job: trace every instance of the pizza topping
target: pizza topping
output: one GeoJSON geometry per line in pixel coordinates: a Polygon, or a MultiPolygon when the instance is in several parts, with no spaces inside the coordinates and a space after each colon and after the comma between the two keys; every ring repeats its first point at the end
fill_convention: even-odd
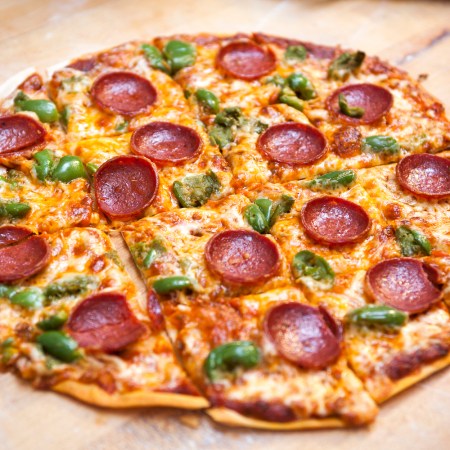
{"type": "Polygon", "coordinates": [[[16,111],[30,111],[35,113],[38,117],[41,122],[47,123],[51,123],[57,121],[59,117],[58,111],[55,104],[49,100],[39,99],[31,99],[25,94],[20,90],[14,99],[14,103],[16,111]]]}
{"type": "Polygon", "coordinates": [[[327,107],[329,111],[339,119],[348,122],[356,124],[371,124],[377,121],[387,114],[391,108],[393,103],[393,96],[389,91],[382,87],[371,84],[365,83],[345,86],[335,91],[327,100],[327,107]]]}
{"type": "Polygon", "coordinates": [[[313,99],[317,97],[317,93],[313,85],[308,78],[306,78],[303,74],[297,73],[292,73],[287,79],[288,85],[301,99],[305,100],[309,100],[313,99]]]}
{"type": "Polygon", "coordinates": [[[303,111],[304,107],[304,102],[300,99],[297,96],[293,90],[289,88],[285,87],[281,91],[278,98],[278,102],[281,103],[285,104],[299,111],[303,111]]]}
{"type": "Polygon", "coordinates": [[[42,292],[39,288],[27,288],[17,292],[13,292],[9,297],[11,303],[22,307],[28,309],[36,309],[42,307],[44,300],[44,296],[42,292]]]}
{"type": "Polygon", "coordinates": [[[214,120],[214,125],[209,129],[209,134],[212,144],[217,145],[221,150],[234,141],[236,131],[240,126],[244,124],[245,120],[240,107],[228,107],[223,109],[219,114],[217,114],[214,120]]]}
{"type": "Polygon", "coordinates": [[[252,284],[264,281],[278,272],[280,265],[280,255],[277,246],[269,239],[256,232],[244,230],[228,230],[214,235],[209,241],[206,246],[205,253],[207,265],[210,270],[215,273],[225,282],[240,284],[252,284]]]}
{"type": "Polygon", "coordinates": [[[107,112],[120,114],[129,117],[148,112],[151,105],[156,101],[157,95],[156,90],[148,80],[131,72],[119,71],[105,74],[96,79],[91,89],[91,96],[96,105],[107,112]]]}
{"type": "Polygon", "coordinates": [[[130,143],[130,148],[135,154],[147,157],[156,163],[162,165],[180,165],[197,157],[201,149],[202,141],[197,132],[191,128],[167,122],[152,122],[138,128],[133,132],[130,143]]]}
{"type": "Polygon", "coordinates": [[[47,302],[51,302],[55,300],[69,296],[76,296],[85,293],[86,291],[96,289],[99,284],[98,278],[94,276],[86,276],[78,275],[52,283],[45,288],[45,297],[47,302]]]}
{"type": "Polygon", "coordinates": [[[306,369],[322,369],[334,363],[338,358],[341,352],[341,340],[339,326],[325,309],[292,302],[275,305],[270,309],[265,318],[265,330],[273,342],[277,350],[283,357],[297,365],[306,369]]]}
{"type": "Polygon", "coordinates": [[[434,274],[429,271],[429,266],[418,260],[407,258],[393,258],[379,263],[372,267],[366,274],[366,289],[368,294],[377,301],[409,313],[419,313],[424,311],[441,298],[441,293],[434,283],[434,274]]]}
{"type": "Polygon", "coordinates": [[[160,278],[155,281],[152,286],[155,292],[159,294],[167,294],[176,290],[191,289],[193,288],[193,281],[189,277],[183,276],[170,276],[168,277],[160,278]]]}
{"type": "Polygon", "coordinates": [[[174,74],[183,68],[191,66],[195,63],[196,57],[196,51],[195,47],[191,44],[183,41],[174,40],[168,42],[165,47],[163,51],[164,56],[169,66],[170,66],[172,75],[174,74]]]}
{"type": "Polygon", "coordinates": [[[383,305],[368,305],[354,310],[347,314],[347,320],[351,323],[359,325],[369,325],[367,326],[375,325],[391,327],[398,327],[404,325],[408,319],[408,315],[405,313],[389,306],[383,305]]]}
{"type": "Polygon", "coordinates": [[[275,69],[276,61],[275,57],[271,50],[266,50],[258,45],[250,42],[233,42],[221,48],[217,57],[217,65],[229,75],[233,77],[245,80],[255,80],[267,74],[275,69]]]}
{"type": "Polygon", "coordinates": [[[147,269],[151,267],[151,266],[160,256],[166,252],[166,249],[162,242],[159,239],[155,238],[151,243],[144,258],[143,259],[142,263],[143,267],[147,269]]]}
{"type": "Polygon", "coordinates": [[[195,94],[198,101],[206,111],[211,113],[218,114],[220,105],[219,100],[216,95],[212,92],[208,90],[204,89],[198,89],[195,94]]]}
{"type": "Polygon", "coordinates": [[[398,142],[393,137],[387,136],[378,135],[376,136],[371,136],[367,137],[362,140],[362,147],[363,151],[368,152],[379,154],[388,155],[396,154],[400,149],[398,142]]]}
{"type": "Polygon", "coordinates": [[[326,190],[334,190],[339,189],[342,187],[346,187],[353,183],[356,178],[356,171],[349,169],[347,170],[341,170],[329,172],[323,175],[318,176],[312,180],[304,184],[311,189],[326,190]]]}
{"type": "Polygon", "coordinates": [[[53,179],[66,183],[78,178],[83,178],[88,179],[88,175],[82,161],[78,156],[67,155],[61,158],[56,166],[51,173],[53,179]]]}
{"type": "Polygon", "coordinates": [[[273,202],[272,200],[265,198],[260,198],[246,208],[244,212],[244,216],[251,227],[256,231],[262,234],[269,233],[270,230],[279,216],[290,212],[295,201],[293,197],[286,195],[282,195],[277,201],[273,202]]]}
{"type": "Polygon", "coordinates": [[[360,154],[361,150],[361,141],[362,137],[361,133],[357,127],[344,125],[337,128],[333,135],[332,146],[333,151],[339,156],[343,158],[349,158],[354,156],[360,154]]]}
{"type": "Polygon", "coordinates": [[[79,59],[74,61],[70,64],[67,67],[83,72],[88,72],[90,71],[94,68],[97,63],[96,57],[89,57],[91,58],[87,58],[79,59]]]}
{"type": "Polygon", "coordinates": [[[162,54],[158,48],[152,45],[148,44],[143,44],[141,47],[146,57],[149,62],[151,67],[159,70],[165,73],[170,74],[170,67],[168,63],[164,59],[162,54]]]}
{"type": "Polygon", "coordinates": [[[402,256],[428,255],[428,257],[431,253],[432,247],[429,241],[424,234],[416,230],[411,229],[406,226],[401,226],[396,229],[395,234],[396,240],[401,250],[402,256]]]}
{"type": "Polygon", "coordinates": [[[257,149],[264,155],[271,160],[276,162],[293,165],[306,165],[315,162],[324,156],[326,152],[326,140],[320,131],[311,126],[300,123],[288,122],[287,123],[277,124],[270,127],[260,136],[257,142],[257,149]]]}
{"type": "Polygon", "coordinates": [[[289,45],[286,50],[284,54],[284,59],[289,63],[294,63],[305,60],[307,56],[307,51],[304,46],[300,45],[289,45]]]}
{"type": "Polygon", "coordinates": [[[44,331],[57,330],[61,328],[66,322],[68,318],[68,314],[64,311],[59,311],[57,313],[44,318],[36,324],[38,328],[44,331]]]}
{"type": "Polygon", "coordinates": [[[356,74],[356,73],[362,64],[365,58],[365,52],[358,51],[354,53],[350,53],[346,52],[337,57],[330,65],[328,72],[328,78],[333,80],[340,81],[344,81],[348,79],[351,74],[356,74]]]}
{"type": "Polygon", "coordinates": [[[301,213],[301,222],[306,232],[311,238],[319,243],[333,245],[349,244],[361,241],[366,237],[370,230],[371,224],[371,220],[362,207],[352,202],[341,198],[330,196],[324,196],[308,201],[303,207],[301,213]]]}
{"type": "Polygon", "coordinates": [[[47,331],[37,337],[37,342],[41,345],[44,352],[61,361],[69,363],[78,359],[82,356],[79,351],[77,342],[66,334],[60,331],[47,331]]]}
{"type": "Polygon", "coordinates": [[[5,203],[0,202],[0,218],[5,217],[12,218],[10,219],[23,218],[30,212],[31,208],[28,203],[15,202],[5,203]]]}
{"type": "Polygon", "coordinates": [[[0,155],[21,151],[36,149],[45,145],[45,140],[46,132],[40,123],[28,116],[19,114],[15,115],[5,116],[0,118],[0,155]]]}
{"type": "Polygon", "coordinates": [[[449,159],[429,154],[417,154],[407,156],[398,163],[396,169],[396,174],[397,180],[401,187],[414,194],[420,197],[431,198],[442,198],[450,196],[450,161],[449,159]]]}
{"type": "Polygon", "coordinates": [[[44,149],[34,154],[33,157],[37,163],[34,166],[37,178],[42,181],[43,181],[50,176],[52,171],[54,167],[54,156],[52,152],[48,149],[44,149]]]}
{"type": "Polygon", "coordinates": [[[121,350],[141,337],[146,332],[146,327],[140,323],[128,306],[125,295],[113,292],[104,292],[90,296],[77,305],[75,309],[73,310],[67,323],[67,327],[71,336],[77,341],[80,346],[96,350],[107,352],[115,352],[121,350]]]}
{"type": "Polygon", "coordinates": [[[20,227],[13,227],[7,226],[0,228],[0,282],[6,282],[19,280],[33,275],[39,272],[47,263],[50,257],[50,248],[46,240],[41,236],[30,235],[28,230],[20,227]]]}
{"type": "Polygon", "coordinates": [[[244,369],[248,369],[257,365],[261,358],[261,353],[257,346],[252,341],[234,341],[219,346],[213,349],[209,354],[204,363],[204,371],[211,382],[215,382],[228,377],[239,368],[244,369]]]}
{"type": "Polygon", "coordinates": [[[97,202],[100,208],[106,215],[112,219],[127,220],[139,217],[144,211],[155,199],[158,189],[159,184],[157,171],[152,162],[146,158],[135,156],[118,156],[104,163],[97,171],[94,176],[94,185],[97,202]]]}
{"type": "Polygon", "coordinates": [[[221,185],[219,180],[213,171],[209,171],[208,173],[204,174],[189,176],[185,177],[180,180],[176,180],[173,184],[173,192],[181,208],[188,208],[199,207],[205,204],[210,199],[212,195],[220,192],[221,185]]]}
{"type": "Polygon", "coordinates": [[[334,285],[335,274],[328,262],[322,257],[308,250],[304,250],[297,253],[294,257],[292,263],[292,271],[295,279],[304,283],[309,287],[316,287],[317,285],[322,289],[329,289],[334,285]],[[314,283],[310,283],[312,279],[314,283]]]}

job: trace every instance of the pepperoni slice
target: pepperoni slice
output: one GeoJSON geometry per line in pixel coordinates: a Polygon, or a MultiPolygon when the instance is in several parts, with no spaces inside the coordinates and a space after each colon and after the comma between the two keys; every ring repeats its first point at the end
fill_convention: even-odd
{"type": "Polygon", "coordinates": [[[217,56],[217,65],[221,68],[228,74],[233,77],[245,80],[255,80],[269,73],[275,69],[276,59],[274,55],[270,49],[266,50],[260,46],[250,42],[233,42],[223,47],[222,47],[217,56]]]}
{"type": "Polygon", "coordinates": [[[159,164],[166,165],[168,164],[175,165],[181,164],[196,157],[200,151],[202,142],[200,137],[197,132],[190,128],[168,122],[153,122],[136,129],[131,138],[130,146],[133,153],[144,156],[159,164]]]}
{"type": "Polygon", "coordinates": [[[327,107],[331,113],[341,120],[353,124],[370,124],[375,122],[388,113],[393,104],[393,96],[387,89],[373,84],[364,83],[345,86],[335,91],[327,100],[327,107]],[[344,95],[350,107],[360,107],[364,109],[364,114],[358,118],[347,116],[340,111],[338,101],[339,93],[344,95]]]}
{"type": "Polygon", "coordinates": [[[140,323],[128,306],[126,298],[123,294],[119,293],[104,292],[104,293],[95,294],[82,301],[73,311],[67,323],[67,327],[70,335],[77,341],[80,346],[96,350],[107,352],[113,352],[121,350],[141,337],[146,332],[146,327],[140,323]]]}
{"type": "Polygon", "coordinates": [[[323,369],[336,361],[341,352],[341,334],[339,326],[326,310],[294,302],[278,304],[269,310],[265,319],[265,331],[274,344],[277,350],[283,357],[297,365],[306,369],[323,369]]]}
{"type": "Polygon", "coordinates": [[[257,142],[257,149],[270,160],[285,164],[296,165],[305,165],[313,163],[323,157],[326,152],[326,140],[322,133],[317,129],[311,126],[300,123],[288,122],[287,123],[277,124],[270,127],[260,136],[257,142]]]}
{"type": "Polygon", "coordinates": [[[45,140],[46,132],[43,126],[39,122],[26,115],[18,114],[16,115],[5,116],[0,118],[0,155],[21,151],[32,150],[39,149],[45,145],[45,140]]]}
{"type": "Polygon", "coordinates": [[[393,258],[379,263],[372,267],[366,274],[365,284],[368,295],[378,302],[385,304],[409,313],[419,313],[427,309],[441,298],[441,292],[433,282],[434,274],[428,265],[418,260],[410,258],[393,258]]]}
{"type": "Polygon", "coordinates": [[[107,161],[98,169],[94,176],[94,186],[97,202],[101,210],[111,219],[128,220],[135,218],[141,215],[144,211],[155,199],[158,189],[159,182],[157,172],[152,162],[146,158],[135,156],[118,156],[107,161]]]}
{"type": "Polygon", "coordinates": [[[309,201],[303,206],[300,219],[303,226],[307,234],[313,239],[319,243],[333,245],[351,244],[363,240],[369,232],[371,225],[371,220],[362,207],[350,201],[341,198],[330,196],[323,196],[309,201]]]}
{"type": "Polygon", "coordinates": [[[398,183],[405,189],[418,196],[428,198],[442,198],[450,196],[450,160],[439,156],[428,154],[417,154],[404,157],[397,165],[396,174],[398,183]]]}
{"type": "Polygon", "coordinates": [[[41,236],[36,236],[28,229],[21,227],[6,226],[0,228],[0,282],[9,282],[18,280],[29,277],[41,271],[48,262],[50,255],[50,248],[46,240],[41,236]]]}
{"type": "Polygon", "coordinates": [[[94,68],[97,63],[96,57],[89,57],[91,58],[78,59],[74,61],[70,64],[67,66],[70,68],[84,72],[88,72],[94,68]]]}
{"type": "Polygon", "coordinates": [[[149,317],[151,321],[151,326],[153,330],[157,332],[159,331],[163,331],[165,326],[164,323],[164,318],[162,314],[161,307],[156,293],[151,289],[148,294],[147,303],[147,310],[149,317]]]}
{"type": "Polygon", "coordinates": [[[272,276],[279,270],[280,264],[280,255],[277,246],[268,238],[254,231],[240,230],[228,230],[214,235],[208,242],[205,249],[206,262],[210,270],[215,273],[225,282],[240,284],[252,284],[264,281],[272,276]]]}
{"type": "Polygon", "coordinates": [[[157,94],[156,90],[150,82],[144,78],[131,72],[120,71],[108,73],[96,79],[91,89],[91,95],[94,101],[100,108],[112,113],[115,113],[130,117],[147,112],[152,104],[156,101],[157,94]]]}

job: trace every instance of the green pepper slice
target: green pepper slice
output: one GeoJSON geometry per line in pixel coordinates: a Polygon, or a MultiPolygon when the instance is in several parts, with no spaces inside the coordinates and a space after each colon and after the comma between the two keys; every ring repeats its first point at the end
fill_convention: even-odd
{"type": "Polygon", "coordinates": [[[340,93],[338,97],[338,101],[339,107],[341,112],[346,115],[353,118],[359,118],[363,116],[365,112],[365,109],[357,106],[353,107],[349,106],[346,98],[344,94],[340,93]]]}
{"type": "Polygon", "coordinates": [[[344,81],[348,79],[350,75],[358,70],[362,64],[365,58],[365,52],[358,51],[354,53],[343,53],[332,62],[328,70],[328,78],[339,81],[344,81]]]}
{"type": "Polygon", "coordinates": [[[98,165],[97,165],[93,163],[87,163],[86,165],[86,169],[89,174],[90,175],[92,176],[98,169],[98,165]]]}
{"type": "Polygon", "coordinates": [[[16,291],[17,293],[17,288],[14,288],[14,287],[1,284],[0,285],[0,298],[10,298],[16,291]]]}
{"type": "Polygon", "coordinates": [[[68,125],[71,113],[70,109],[68,105],[65,105],[61,113],[60,118],[62,124],[65,130],[67,130],[68,125]]]}
{"type": "Polygon", "coordinates": [[[58,111],[55,104],[49,100],[39,99],[32,100],[21,91],[15,96],[14,103],[17,111],[30,111],[35,113],[38,117],[41,122],[47,123],[51,123],[57,121],[59,117],[58,111]]]}
{"type": "Polygon", "coordinates": [[[272,227],[278,217],[282,215],[290,212],[295,201],[293,197],[283,194],[273,205],[269,222],[269,227],[272,227]]]}
{"type": "Polygon", "coordinates": [[[170,74],[170,68],[167,63],[164,59],[162,54],[158,48],[152,45],[148,44],[143,44],[141,47],[151,67],[159,70],[165,73],[170,74]]]}
{"type": "Polygon", "coordinates": [[[209,135],[211,143],[218,146],[221,151],[234,140],[234,134],[230,128],[219,125],[213,125],[209,131],[209,135]]]}
{"type": "Polygon", "coordinates": [[[300,45],[291,45],[289,46],[288,46],[284,54],[284,58],[289,64],[289,62],[293,62],[302,61],[306,59],[307,55],[307,51],[304,46],[300,45]]]}
{"type": "Polygon", "coordinates": [[[287,79],[289,86],[301,99],[305,100],[309,100],[313,99],[317,97],[317,93],[312,83],[303,74],[297,73],[292,73],[287,79]]]}
{"type": "Polygon", "coordinates": [[[44,331],[57,330],[61,328],[64,325],[68,318],[68,314],[64,311],[60,311],[55,314],[45,318],[40,321],[36,324],[38,328],[44,331]]]}
{"type": "Polygon", "coordinates": [[[168,41],[163,51],[164,56],[170,66],[172,75],[180,70],[185,67],[191,66],[195,63],[196,57],[196,49],[192,44],[178,40],[168,41]]]}
{"type": "Polygon", "coordinates": [[[303,111],[304,107],[304,104],[302,100],[297,97],[293,91],[289,88],[283,88],[283,89],[280,94],[278,100],[279,102],[287,105],[299,111],[303,111]]]}
{"type": "Polygon", "coordinates": [[[156,259],[164,253],[166,252],[166,249],[162,243],[159,239],[154,239],[151,244],[148,252],[144,258],[143,261],[143,265],[146,269],[150,268],[152,264],[156,261],[156,259]]]}
{"type": "Polygon", "coordinates": [[[53,179],[66,183],[78,178],[83,178],[88,179],[88,175],[84,166],[80,158],[76,156],[67,155],[69,156],[63,156],[53,171],[52,175],[53,179]]]}
{"type": "Polygon", "coordinates": [[[356,172],[350,169],[348,170],[341,170],[329,172],[325,174],[321,175],[306,183],[306,187],[328,190],[333,190],[337,189],[341,187],[349,186],[356,178],[356,172]]]}
{"type": "Polygon", "coordinates": [[[294,257],[292,263],[292,268],[293,274],[296,280],[299,279],[309,278],[322,283],[324,289],[330,288],[334,284],[335,274],[328,262],[322,257],[308,250],[304,250],[297,253],[294,257]]]}
{"type": "Polygon", "coordinates": [[[74,361],[81,356],[78,350],[78,346],[77,342],[66,334],[60,331],[47,331],[37,337],[37,342],[41,345],[45,353],[46,353],[61,361],[69,363],[74,361]]]}
{"type": "Polygon", "coordinates": [[[264,234],[269,233],[269,225],[263,213],[257,204],[251,204],[245,208],[244,216],[247,221],[252,228],[259,233],[264,234]]]}
{"type": "Polygon", "coordinates": [[[30,211],[31,207],[27,203],[15,202],[10,202],[12,203],[0,204],[0,217],[21,218],[25,217],[30,211]]]}
{"type": "Polygon", "coordinates": [[[44,296],[41,290],[37,288],[27,288],[17,292],[13,294],[9,297],[12,304],[18,305],[24,308],[29,309],[36,309],[42,306],[44,300],[44,296]]]}
{"type": "Polygon", "coordinates": [[[261,353],[257,346],[252,341],[235,341],[221,345],[213,349],[209,354],[204,363],[204,370],[208,378],[213,382],[225,377],[238,368],[248,369],[257,365],[261,359],[261,353]]]}
{"type": "Polygon", "coordinates": [[[273,84],[278,87],[282,88],[286,86],[287,84],[287,80],[281,76],[279,75],[273,75],[275,76],[268,77],[264,80],[264,84],[273,84]]]}
{"type": "Polygon", "coordinates": [[[204,89],[200,89],[196,91],[196,97],[198,101],[205,109],[210,111],[215,114],[219,113],[219,100],[216,95],[212,92],[208,90],[204,89]]]}
{"type": "Polygon", "coordinates": [[[362,325],[379,325],[392,327],[396,327],[404,325],[408,317],[409,316],[405,313],[389,306],[381,305],[369,305],[364,307],[356,309],[347,314],[347,320],[351,323],[362,325]]]}
{"type": "Polygon", "coordinates": [[[262,213],[268,225],[271,221],[273,206],[273,201],[269,199],[265,198],[259,198],[254,201],[254,204],[258,206],[262,213]]]}
{"type": "Polygon", "coordinates": [[[44,292],[45,298],[47,302],[51,302],[58,299],[68,296],[75,296],[81,294],[85,292],[90,288],[94,289],[98,285],[98,281],[95,277],[91,276],[83,276],[79,275],[69,279],[53,283],[47,286],[44,292]]]}
{"type": "Polygon", "coordinates": [[[416,230],[411,229],[406,226],[399,226],[395,232],[396,240],[400,248],[402,255],[408,257],[410,256],[421,255],[421,254],[429,256],[431,253],[432,247],[429,241],[424,234],[416,230]]]}
{"type": "Polygon", "coordinates": [[[362,150],[366,152],[381,153],[389,155],[396,154],[400,149],[399,145],[395,138],[388,136],[376,135],[378,136],[371,136],[367,137],[362,140],[362,150]]]}
{"type": "Polygon", "coordinates": [[[228,107],[223,109],[214,119],[214,123],[220,125],[227,127],[230,127],[234,125],[238,126],[243,124],[244,120],[245,120],[240,107],[228,107]]]}
{"type": "Polygon", "coordinates": [[[153,283],[153,289],[159,294],[167,294],[177,290],[181,290],[194,287],[191,279],[185,276],[171,276],[169,277],[161,278],[157,280],[153,283]]]}
{"type": "Polygon", "coordinates": [[[221,187],[220,182],[214,172],[210,171],[207,174],[203,174],[184,177],[183,179],[175,181],[173,184],[173,191],[175,196],[179,203],[180,207],[187,208],[198,207],[204,205],[214,193],[218,193],[221,187]]]}
{"type": "Polygon", "coordinates": [[[44,149],[34,154],[33,157],[37,164],[34,165],[34,167],[37,177],[40,181],[44,181],[50,174],[53,169],[54,165],[54,157],[52,152],[48,149],[44,149]]]}

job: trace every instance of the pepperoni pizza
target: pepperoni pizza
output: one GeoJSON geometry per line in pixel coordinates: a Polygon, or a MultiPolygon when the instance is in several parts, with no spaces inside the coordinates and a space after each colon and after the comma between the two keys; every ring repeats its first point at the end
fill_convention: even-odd
{"type": "Polygon", "coordinates": [[[450,152],[450,127],[442,105],[404,72],[364,53],[255,33],[229,36],[180,35],[130,43],[73,61],[47,75],[33,73],[0,102],[0,366],[32,382],[35,387],[55,390],[97,405],[113,407],[164,406],[205,410],[214,420],[223,424],[280,430],[364,425],[373,421],[382,402],[450,363],[450,152]]]}

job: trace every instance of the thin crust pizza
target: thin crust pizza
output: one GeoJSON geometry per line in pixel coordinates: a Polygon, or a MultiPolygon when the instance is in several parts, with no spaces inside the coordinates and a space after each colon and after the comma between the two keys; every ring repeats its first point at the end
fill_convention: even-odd
{"type": "Polygon", "coordinates": [[[9,83],[0,103],[0,367],[30,381],[37,388],[54,390],[96,405],[115,408],[163,406],[205,410],[214,421],[227,425],[276,430],[293,430],[367,425],[376,418],[379,404],[450,364],[450,152],[450,126],[441,103],[403,71],[363,52],[255,33],[220,36],[206,34],[163,37],[129,43],[78,58],[45,74],[33,70],[22,80],[9,83]]]}

